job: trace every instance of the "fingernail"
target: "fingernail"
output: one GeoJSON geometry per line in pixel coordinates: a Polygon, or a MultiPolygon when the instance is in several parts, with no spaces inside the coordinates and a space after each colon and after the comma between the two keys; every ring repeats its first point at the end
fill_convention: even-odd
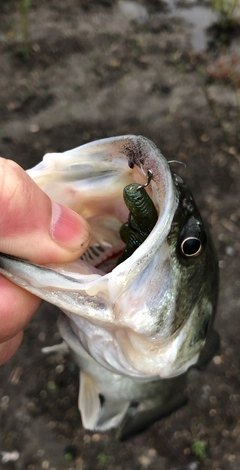
{"type": "Polygon", "coordinates": [[[52,202],[52,212],[51,235],[52,239],[58,243],[70,249],[75,250],[79,250],[83,246],[87,245],[90,237],[90,233],[87,224],[83,218],[73,211],[55,202],[52,202]]]}

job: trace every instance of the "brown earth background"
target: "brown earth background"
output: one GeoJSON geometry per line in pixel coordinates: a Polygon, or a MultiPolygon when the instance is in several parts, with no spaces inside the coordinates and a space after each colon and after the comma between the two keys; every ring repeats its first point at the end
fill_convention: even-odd
{"type": "Polygon", "coordinates": [[[209,223],[218,254],[221,278],[220,295],[216,326],[221,335],[221,349],[205,372],[194,374],[186,391],[190,404],[152,426],[148,431],[125,443],[118,442],[115,431],[101,434],[88,432],[82,429],[77,403],[78,373],[70,358],[57,355],[43,355],[40,348],[60,341],[56,326],[57,309],[45,303],[26,329],[22,346],[12,360],[0,369],[0,468],[8,470],[138,470],[143,469],[162,470],[193,469],[220,470],[240,470],[240,333],[239,308],[240,268],[239,264],[240,238],[239,224],[240,216],[239,200],[240,56],[238,23],[231,20],[226,27],[219,25],[219,16],[211,7],[210,2],[149,0],[140,2],[95,0],[33,0],[29,12],[30,46],[24,45],[19,12],[14,0],[0,0],[0,152],[3,157],[15,160],[25,169],[34,166],[46,152],[67,150],[96,139],[123,134],[140,134],[154,140],[168,160],[177,159],[186,163],[187,169],[176,168],[191,187],[203,216],[209,223]],[[18,461],[1,463],[1,451],[19,451],[18,461]]]}

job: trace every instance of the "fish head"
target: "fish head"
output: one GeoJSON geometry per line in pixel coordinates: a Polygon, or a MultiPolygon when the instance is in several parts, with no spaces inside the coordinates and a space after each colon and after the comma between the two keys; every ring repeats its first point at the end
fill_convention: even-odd
{"type": "Polygon", "coordinates": [[[82,366],[84,353],[103,367],[115,373],[142,380],[173,377],[182,373],[198,361],[199,354],[204,345],[215,311],[217,275],[216,260],[210,239],[206,234],[202,220],[189,190],[181,178],[173,174],[167,161],[153,143],[144,137],[129,135],[100,140],[63,153],[47,154],[39,164],[28,172],[38,185],[54,200],[76,211],[88,221],[92,236],[88,249],[78,261],[62,265],[52,265],[40,266],[4,255],[0,256],[0,272],[24,288],[61,308],[65,314],[66,327],[62,326],[62,334],[82,366]],[[151,232],[131,254],[122,261],[118,262],[125,245],[120,235],[121,228],[129,219],[129,211],[123,199],[124,188],[135,183],[146,186],[146,190],[153,203],[157,213],[157,220],[151,232]]]}

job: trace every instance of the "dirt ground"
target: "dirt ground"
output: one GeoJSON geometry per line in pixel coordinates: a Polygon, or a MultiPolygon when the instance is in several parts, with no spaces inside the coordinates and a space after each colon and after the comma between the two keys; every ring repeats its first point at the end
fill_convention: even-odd
{"type": "Polygon", "coordinates": [[[59,355],[42,355],[41,348],[61,341],[56,327],[57,309],[45,303],[26,329],[22,346],[12,360],[0,369],[0,468],[12,470],[81,470],[104,469],[109,470],[172,469],[240,470],[240,336],[239,307],[240,269],[238,258],[240,249],[239,168],[239,143],[240,105],[237,101],[239,33],[237,28],[227,34],[228,43],[222,44],[218,36],[207,35],[205,29],[209,25],[212,33],[218,30],[212,25],[216,19],[207,2],[146,0],[141,2],[98,0],[33,1],[30,13],[31,43],[29,59],[24,58],[19,17],[14,0],[1,0],[0,5],[0,154],[14,160],[26,169],[36,164],[46,152],[66,150],[95,139],[124,134],[142,134],[153,140],[169,160],[176,159],[186,163],[187,169],[177,168],[192,189],[203,216],[208,220],[218,253],[221,279],[219,306],[215,325],[221,336],[221,349],[204,373],[194,373],[186,392],[189,398],[189,405],[152,426],[147,432],[125,443],[118,442],[115,431],[101,434],[83,431],[77,406],[78,372],[70,358],[59,355]],[[18,461],[6,463],[1,462],[1,451],[19,451],[18,461]],[[202,451],[194,451],[194,445],[203,446],[202,451]],[[233,68],[235,81],[231,81],[233,68]]]}

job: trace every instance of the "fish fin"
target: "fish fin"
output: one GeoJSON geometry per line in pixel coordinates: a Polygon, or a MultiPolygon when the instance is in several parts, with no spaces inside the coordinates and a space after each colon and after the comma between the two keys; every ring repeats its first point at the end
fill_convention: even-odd
{"type": "Polygon", "coordinates": [[[132,416],[131,415],[120,431],[119,440],[124,441],[138,434],[144,432],[146,429],[157,421],[168,416],[171,413],[175,411],[181,407],[187,404],[188,400],[186,396],[182,393],[177,394],[179,395],[173,397],[170,401],[166,403],[162,403],[150,408],[143,411],[137,412],[132,416]]]}
{"type": "Polygon", "coordinates": [[[129,406],[129,401],[117,402],[107,399],[101,394],[93,377],[81,370],[80,373],[80,380],[79,399],[78,404],[81,415],[83,427],[86,429],[104,431],[117,426],[122,420],[129,406]]]}
{"type": "Polygon", "coordinates": [[[206,342],[199,356],[199,358],[197,364],[193,367],[200,370],[204,369],[215,355],[218,351],[220,347],[220,337],[219,333],[214,330],[212,330],[209,334],[207,338],[206,342]]]}
{"type": "Polygon", "coordinates": [[[61,352],[61,353],[65,354],[69,353],[69,348],[66,342],[64,340],[62,343],[46,347],[42,348],[41,347],[41,352],[45,354],[53,353],[57,353],[61,352]]]}
{"type": "Polygon", "coordinates": [[[96,424],[101,409],[101,405],[99,396],[99,392],[97,389],[96,383],[92,377],[84,372],[85,371],[80,370],[80,383],[79,394],[78,407],[80,411],[82,420],[83,427],[87,429],[92,430],[96,429],[96,424]]]}
{"type": "Polygon", "coordinates": [[[119,425],[123,419],[126,413],[130,403],[129,401],[119,402],[113,401],[106,399],[108,400],[104,400],[99,416],[98,421],[96,425],[96,429],[100,431],[104,431],[110,429],[119,425]]]}

